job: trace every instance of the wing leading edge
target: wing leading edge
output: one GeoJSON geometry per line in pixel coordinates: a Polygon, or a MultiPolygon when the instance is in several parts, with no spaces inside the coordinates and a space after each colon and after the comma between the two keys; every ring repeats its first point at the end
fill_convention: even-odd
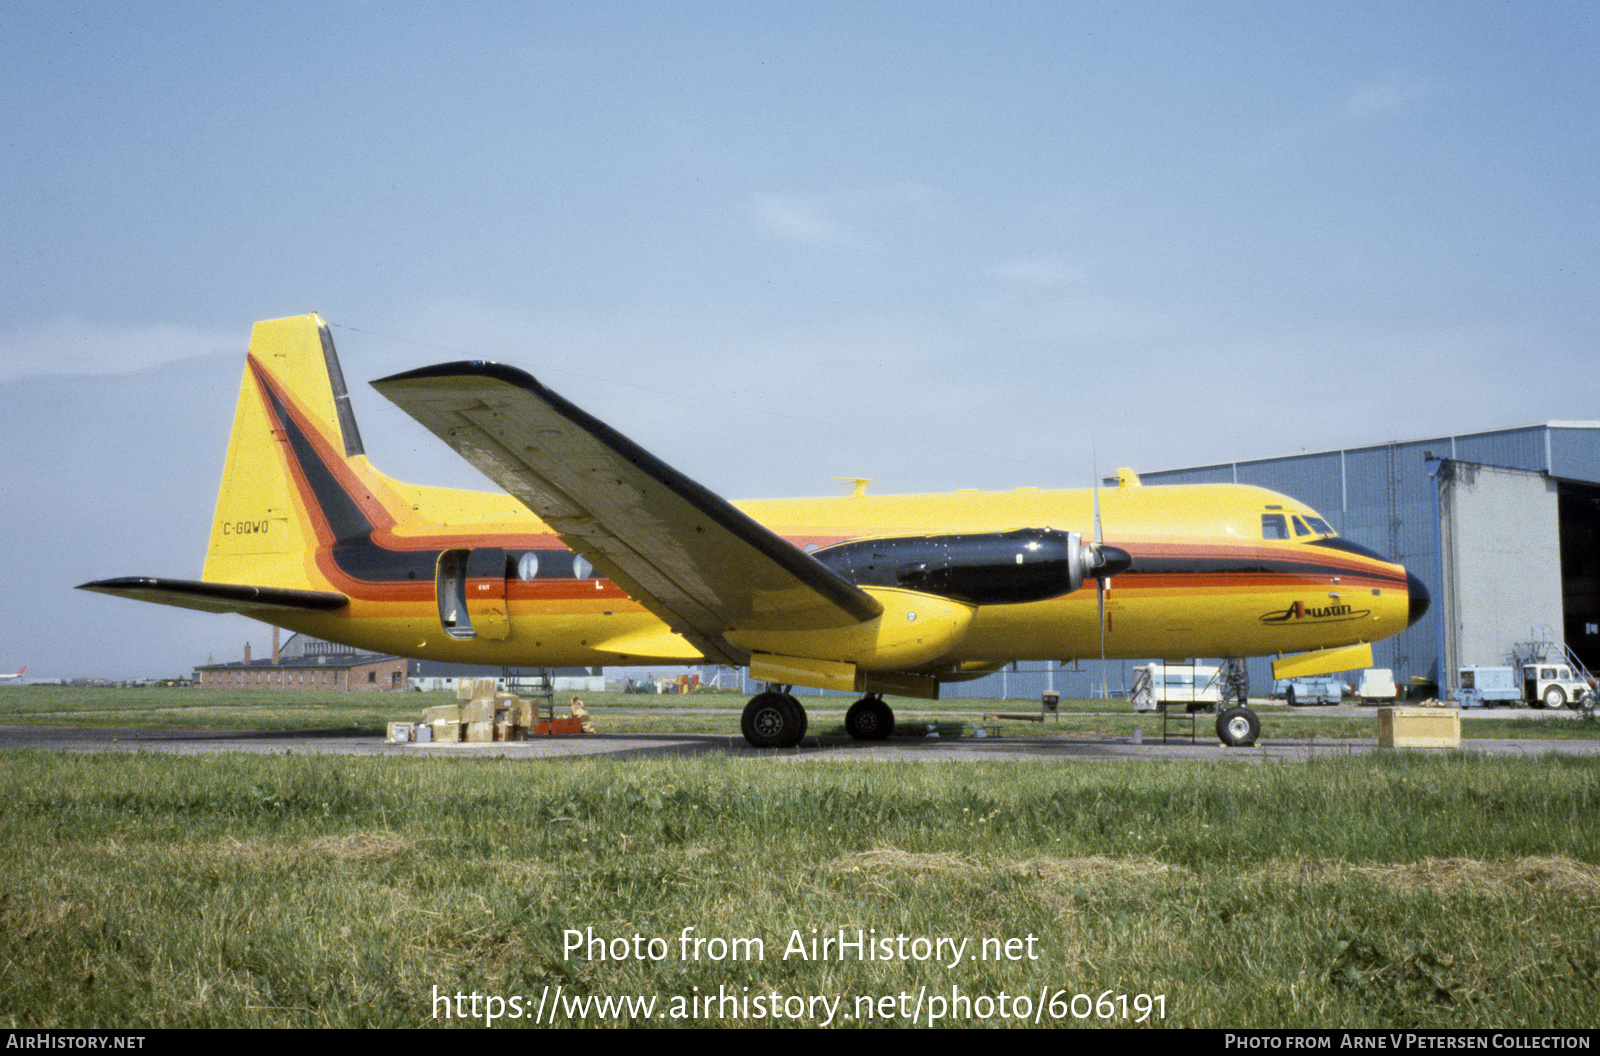
{"type": "Polygon", "coordinates": [[[402,373],[374,382],[374,386],[553,528],[568,546],[713,659],[743,665],[750,655],[724,638],[729,630],[827,630],[869,621],[883,612],[879,602],[750,517],[516,368],[488,362],[461,362],[402,373]]]}

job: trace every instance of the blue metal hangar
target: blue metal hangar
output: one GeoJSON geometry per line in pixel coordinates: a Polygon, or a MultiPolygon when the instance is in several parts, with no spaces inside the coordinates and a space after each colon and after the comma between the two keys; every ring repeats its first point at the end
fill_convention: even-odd
{"type": "MultiPolygon", "coordinates": [[[[1444,694],[1455,688],[1452,673],[1467,665],[1507,665],[1520,647],[1543,640],[1565,645],[1590,670],[1600,669],[1600,422],[1550,422],[1539,425],[1140,474],[1145,484],[1243,483],[1280,491],[1312,506],[1343,536],[1403,563],[1425,583],[1434,601],[1426,615],[1401,635],[1374,645],[1374,666],[1390,668],[1401,685],[1415,678],[1437,683],[1444,694]]],[[[1271,687],[1270,657],[1249,661],[1251,692],[1261,696],[1271,687]]]]}

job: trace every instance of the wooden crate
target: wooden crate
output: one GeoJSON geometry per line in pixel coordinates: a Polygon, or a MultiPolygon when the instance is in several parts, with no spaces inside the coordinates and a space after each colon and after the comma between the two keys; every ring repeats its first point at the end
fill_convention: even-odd
{"type": "Polygon", "coordinates": [[[1393,748],[1458,748],[1460,744],[1460,711],[1456,708],[1417,708],[1383,707],[1378,709],[1380,747],[1393,748]]]}

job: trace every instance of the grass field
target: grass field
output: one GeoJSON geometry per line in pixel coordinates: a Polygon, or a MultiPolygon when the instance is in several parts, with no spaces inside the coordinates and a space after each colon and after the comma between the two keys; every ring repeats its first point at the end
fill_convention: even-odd
{"type": "MultiPolygon", "coordinates": [[[[659,761],[6,753],[0,756],[0,834],[10,852],[0,866],[0,1022],[14,1027],[526,1025],[530,1023],[687,1025],[1134,1024],[1203,1027],[1579,1027],[1592,1025],[1600,984],[1600,770],[1594,759],[1387,754],[1235,767],[1180,763],[814,763],[799,767],[725,756],[659,761]]],[[[151,708],[112,694],[70,710],[134,716],[151,708]]],[[[346,723],[364,704],[304,702],[346,723]]],[[[24,717],[8,689],[6,722],[24,717]]]]}

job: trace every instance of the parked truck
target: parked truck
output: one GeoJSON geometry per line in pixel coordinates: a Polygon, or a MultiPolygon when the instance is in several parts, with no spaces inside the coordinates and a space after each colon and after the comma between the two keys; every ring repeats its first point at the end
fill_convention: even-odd
{"type": "Polygon", "coordinates": [[[1588,683],[1575,675],[1571,667],[1565,663],[1537,662],[1522,664],[1520,670],[1509,666],[1468,666],[1458,670],[1458,700],[1462,707],[1525,704],[1532,707],[1557,709],[1591,700],[1593,691],[1588,683]]]}
{"type": "Polygon", "coordinates": [[[1398,688],[1395,683],[1391,669],[1368,668],[1364,670],[1356,690],[1356,694],[1364,704],[1377,704],[1395,701],[1399,695],[1398,688]]]}

